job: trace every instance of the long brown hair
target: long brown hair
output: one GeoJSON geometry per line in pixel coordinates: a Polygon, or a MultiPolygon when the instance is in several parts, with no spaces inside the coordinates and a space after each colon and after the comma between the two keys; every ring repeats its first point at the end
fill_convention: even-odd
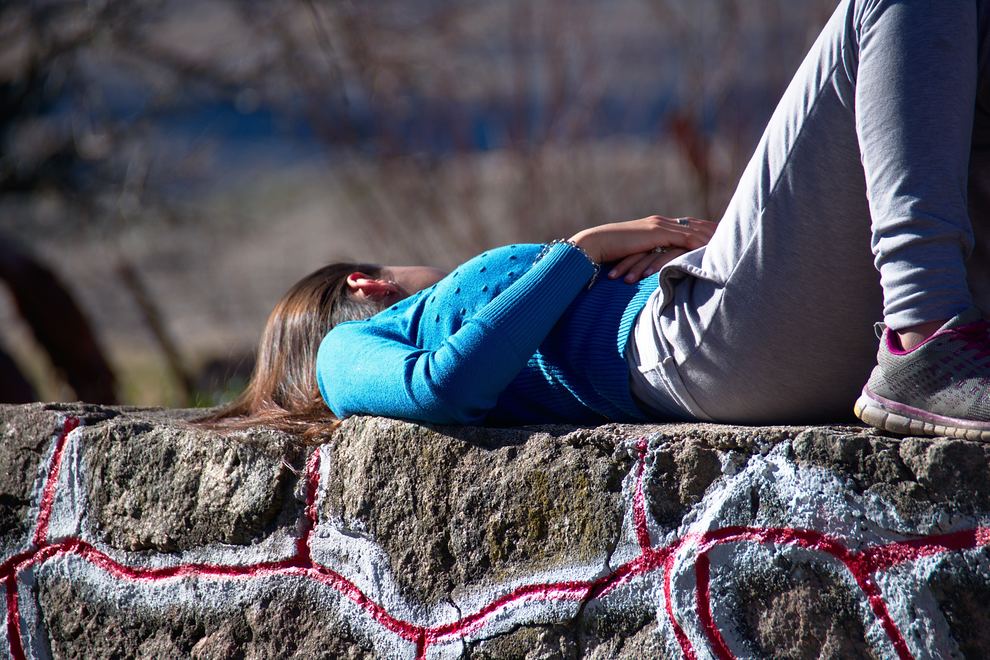
{"type": "Polygon", "coordinates": [[[384,307],[382,303],[357,299],[350,295],[346,280],[349,274],[360,271],[374,277],[380,276],[381,267],[366,264],[336,263],[321,268],[300,280],[280,299],[269,316],[259,344],[254,371],[244,392],[228,405],[196,422],[214,428],[245,428],[262,425],[301,435],[305,441],[313,442],[331,433],[339,423],[324,402],[317,386],[315,370],[317,352],[324,335],[338,323],[370,317],[384,307]]]}

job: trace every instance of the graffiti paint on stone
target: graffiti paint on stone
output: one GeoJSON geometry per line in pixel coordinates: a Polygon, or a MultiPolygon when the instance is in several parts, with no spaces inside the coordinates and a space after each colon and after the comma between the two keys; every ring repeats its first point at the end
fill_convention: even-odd
{"type": "Polygon", "coordinates": [[[50,444],[34,493],[27,538],[0,562],[5,621],[0,641],[14,658],[50,656],[38,583],[48,580],[83,584],[86,598],[116,599],[121,607],[153,609],[165,602],[188,608],[220,608],[256,600],[274,583],[294,583],[349,624],[351,633],[369,642],[377,655],[416,657],[458,657],[468,644],[493,639],[524,626],[545,626],[585,617],[653,618],[652,630],[667,651],[688,658],[730,658],[773,650],[756,646],[773,643],[774,630],[756,630],[773,616],[750,620],[740,614],[743,605],[786,611],[789,599],[829,597],[848,621],[850,649],[888,657],[935,657],[961,653],[939,602],[929,587],[946,565],[963,560],[986,572],[990,528],[971,523],[943,533],[897,534],[875,522],[885,503],[851,491],[844,479],[825,468],[795,464],[785,446],[731,460],[677,527],[661,525],[651,516],[647,484],[659,477],[656,456],[666,439],[659,435],[629,441],[635,460],[622,488],[626,507],[622,537],[606,566],[579,563],[540,571],[444,602],[425,605],[404,595],[377,543],[319,518],[319,502],[327,477],[330,452],[319,448],[309,453],[300,485],[306,499],[292,538],[245,546],[213,545],[176,552],[122,551],[99,540],[87,515],[83,486],[87,477],[79,453],[79,418],[68,416],[50,444]]]}

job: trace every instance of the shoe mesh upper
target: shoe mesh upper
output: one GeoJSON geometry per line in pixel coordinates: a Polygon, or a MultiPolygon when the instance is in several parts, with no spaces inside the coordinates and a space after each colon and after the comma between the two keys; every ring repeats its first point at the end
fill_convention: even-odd
{"type": "Polygon", "coordinates": [[[881,340],[878,355],[878,363],[867,385],[870,390],[881,397],[938,415],[977,421],[990,421],[990,323],[982,319],[954,327],[950,323],[924,344],[911,352],[902,354],[890,350],[888,329],[881,340]]]}

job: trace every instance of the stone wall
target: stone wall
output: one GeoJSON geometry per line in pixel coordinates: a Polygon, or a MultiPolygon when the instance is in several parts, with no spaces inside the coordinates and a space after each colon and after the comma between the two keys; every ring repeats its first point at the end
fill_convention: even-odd
{"type": "Polygon", "coordinates": [[[549,427],[523,429],[431,428],[380,418],[351,418],[324,446],[306,447],[284,435],[260,430],[224,436],[187,425],[181,412],[114,409],[80,405],[0,406],[0,601],[6,605],[0,647],[15,657],[376,657],[565,658],[854,657],[982,657],[990,653],[990,447],[963,440],[891,438],[858,427],[746,428],[707,425],[605,426],[592,429],[549,427]]]}

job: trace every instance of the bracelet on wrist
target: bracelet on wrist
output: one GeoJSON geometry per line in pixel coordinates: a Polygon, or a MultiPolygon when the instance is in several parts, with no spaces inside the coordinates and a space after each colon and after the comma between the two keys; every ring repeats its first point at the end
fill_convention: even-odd
{"type": "Polygon", "coordinates": [[[585,249],[572,240],[568,239],[556,239],[545,244],[540,252],[534,261],[534,265],[547,255],[554,246],[560,244],[566,244],[578,250],[589,262],[593,266],[594,270],[587,287],[589,290],[596,281],[600,271],[600,266],[590,255],[585,249]]]}

